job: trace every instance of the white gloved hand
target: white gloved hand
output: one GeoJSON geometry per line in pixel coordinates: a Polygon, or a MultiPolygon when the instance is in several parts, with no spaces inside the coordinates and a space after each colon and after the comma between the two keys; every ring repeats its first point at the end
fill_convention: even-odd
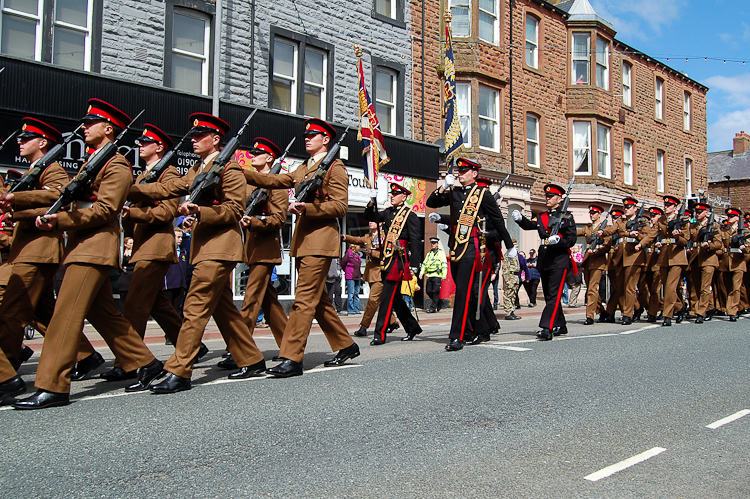
{"type": "Polygon", "coordinates": [[[447,174],[445,177],[443,186],[444,190],[447,190],[451,188],[455,183],[455,176],[451,174],[447,174]]]}
{"type": "Polygon", "coordinates": [[[438,222],[437,226],[439,230],[446,231],[448,230],[448,226],[447,224],[439,223],[438,222]]]}
{"type": "Polygon", "coordinates": [[[519,210],[514,210],[511,215],[512,215],[513,220],[517,222],[521,221],[522,217],[522,215],[519,210]]]}
{"type": "Polygon", "coordinates": [[[548,243],[549,245],[553,245],[559,243],[560,239],[561,239],[559,235],[556,234],[551,236],[548,239],[548,243]]]}
{"type": "Polygon", "coordinates": [[[441,219],[441,217],[438,213],[434,212],[430,212],[428,216],[429,221],[435,223],[439,223],[441,219]]]}
{"type": "Polygon", "coordinates": [[[514,247],[507,251],[507,258],[512,259],[517,258],[518,252],[516,248],[514,247]]]}
{"type": "Polygon", "coordinates": [[[377,197],[377,190],[375,189],[370,189],[369,194],[370,192],[370,196],[372,199],[376,199],[377,197]]]}

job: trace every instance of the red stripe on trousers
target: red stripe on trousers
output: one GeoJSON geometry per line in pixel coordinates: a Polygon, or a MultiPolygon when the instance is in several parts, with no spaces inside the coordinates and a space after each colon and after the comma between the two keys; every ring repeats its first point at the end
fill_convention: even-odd
{"type": "Polygon", "coordinates": [[[393,302],[397,290],[397,286],[401,286],[400,282],[398,285],[394,287],[393,293],[389,301],[388,309],[386,317],[389,318],[384,322],[383,329],[381,332],[381,340],[385,341],[385,337],[386,333],[385,332],[387,329],[392,312],[393,302]]]}
{"type": "Polygon", "coordinates": [[[561,296],[565,280],[566,272],[567,274],[567,269],[565,269],[562,278],[558,291],[557,299],[555,305],[552,315],[549,330],[553,329],[554,320],[556,315],[557,310],[560,304],[561,296]]]}
{"type": "Polygon", "coordinates": [[[467,318],[468,309],[470,300],[470,296],[472,288],[474,272],[472,266],[472,270],[469,284],[467,292],[465,307],[462,320],[462,327],[460,336],[459,341],[463,341],[464,337],[467,318]]]}

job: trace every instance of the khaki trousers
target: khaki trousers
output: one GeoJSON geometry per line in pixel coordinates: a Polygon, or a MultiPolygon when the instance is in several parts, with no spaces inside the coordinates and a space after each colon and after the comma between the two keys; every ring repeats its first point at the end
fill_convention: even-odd
{"type": "Polygon", "coordinates": [[[731,316],[738,314],[741,296],[741,287],[743,282],[745,271],[739,270],[733,270],[724,273],[725,286],[727,291],[726,313],[731,316]]]}
{"type": "Polygon", "coordinates": [[[124,370],[131,371],[144,366],[153,361],[154,357],[128,321],[120,314],[114,301],[109,278],[111,267],[81,263],[75,263],[67,266],[54,313],[48,328],[38,368],[35,386],[39,389],[60,393],[68,393],[70,389],[70,381],[71,373],[76,361],[84,319],[88,320],[108,344],[124,370]]]}
{"type": "Polygon", "coordinates": [[[263,355],[257,347],[241,314],[234,304],[231,283],[232,270],[236,267],[236,262],[220,261],[202,261],[195,265],[190,287],[186,296],[183,311],[184,319],[175,346],[175,351],[165,364],[164,370],[184,378],[191,378],[194,360],[200,348],[200,344],[208,321],[212,315],[227,345],[228,350],[239,367],[244,367],[252,365],[263,360],[263,355]]]}
{"type": "Polygon", "coordinates": [[[637,302],[637,286],[639,281],[640,275],[643,270],[643,266],[633,265],[632,266],[624,267],[624,287],[621,300],[623,317],[628,317],[632,318],[637,302]]]}
{"type": "Polygon", "coordinates": [[[656,317],[659,311],[663,309],[662,282],[660,268],[652,271],[647,272],[647,279],[650,284],[648,308],[648,315],[656,317]]]}
{"type": "Polygon", "coordinates": [[[301,363],[313,320],[315,318],[323,331],[333,351],[337,351],[351,346],[354,342],[341,321],[331,303],[328,296],[324,291],[326,275],[330,266],[331,257],[305,256],[296,258],[297,275],[296,298],[292,306],[280,349],[280,357],[301,363]]]}
{"type": "Polygon", "coordinates": [[[681,280],[685,267],[684,265],[672,265],[668,266],[664,266],[660,268],[661,278],[664,285],[664,295],[663,318],[672,318],[675,313],[680,311],[682,307],[682,300],[680,296],[681,289],[681,280]]]}
{"type": "Polygon", "coordinates": [[[622,306],[620,303],[623,297],[623,288],[624,278],[621,266],[617,269],[610,268],[608,271],[608,277],[610,278],[611,290],[610,298],[607,303],[606,309],[607,315],[614,315],[618,305],[622,306]]]}
{"type": "Polygon", "coordinates": [[[700,281],[699,299],[695,310],[695,314],[701,316],[705,316],[707,311],[713,309],[713,293],[711,287],[716,267],[712,266],[700,267],[700,281]]]}
{"type": "Polygon", "coordinates": [[[261,309],[278,346],[282,344],[283,333],[287,323],[287,315],[278,300],[278,295],[271,281],[274,264],[256,263],[249,266],[249,271],[241,313],[246,325],[252,335],[261,309]]]}
{"type": "MultiPolygon", "coordinates": [[[[380,302],[382,298],[383,285],[382,281],[368,283],[370,290],[367,304],[363,313],[363,317],[360,324],[363,328],[368,329],[379,308],[380,302]]],[[[392,313],[388,324],[392,324],[396,322],[395,315],[392,313]]]]}
{"type": "Polygon", "coordinates": [[[602,275],[603,271],[599,269],[590,269],[586,267],[584,278],[587,286],[586,299],[586,314],[587,318],[594,319],[596,314],[601,312],[602,308],[599,290],[602,275]]]}

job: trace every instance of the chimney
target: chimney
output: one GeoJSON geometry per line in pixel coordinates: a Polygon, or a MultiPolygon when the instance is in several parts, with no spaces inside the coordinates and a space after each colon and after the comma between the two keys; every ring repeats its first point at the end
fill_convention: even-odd
{"type": "Polygon", "coordinates": [[[737,133],[734,139],[734,143],[733,154],[738,155],[746,153],[750,148],[750,136],[743,131],[739,132],[741,133],[737,133]]]}

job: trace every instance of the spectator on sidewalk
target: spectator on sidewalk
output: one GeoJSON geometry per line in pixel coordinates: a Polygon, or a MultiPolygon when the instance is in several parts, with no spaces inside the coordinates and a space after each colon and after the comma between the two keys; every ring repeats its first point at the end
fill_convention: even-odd
{"type": "Polygon", "coordinates": [[[186,278],[187,270],[187,256],[182,248],[183,236],[183,231],[179,228],[175,228],[175,235],[176,251],[178,262],[171,265],[168,270],[165,276],[164,291],[168,299],[170,300],[180,317],[183,318],[183,305],[185,296],[187,289],[187,282],[186,278]]]}
{"type": "Polygon", "coordinates": [[[339,258],[332,258],[326,280],[325,290],[338,315],[348,315],[344,309],[343,311],[341,296],[341,283],[340,260],[339,258]]]}
{"type": "Polygon", "coordinates": [[[426,275],[426,293],[430,299],[430,306],[426,312],[433,313],[440,311],[440,294],[442,282],[447,276],[447,261],[445,252],[440,246],[439,239],[435,237],[430,238],[431,245],[431,249],[427,254],[421,266],[419,275],[420,279],[426,275]]]}
{"type": "Polygon", "coordinates": [[[122,253],[121,268],[117,281],[117,287],[119,296],[118,303],[118,307],[121,313],[123,312],[125,300],[129,289],[135,267],[135,263],[129,263],[133,253],[133,244],[134,240],[130,237],[126,237],[124,240],[122,253]]]}
{"type": "Polygon", "coordinates": [[[529,298],[529,307],[535,307],[537,303],[537,295],[539,283],[540,283],[541,275],[537,268],[537,258],[535,249],[531,249],[529,252],[529,257],[527,260],[527,266],[528,270],[527,275],[527,279],[524,283],[524,288],[529,298]]]}
{"type": "MultiPolygon", "coordinates": [[[[572,308],[578,308],[578,297],[582,283],[582,272],[580,271],[574,275],[571,271],[566,277],[566,282],[569,291],[568,300],[568,306],[572,308]]],[[[580,270],[583,266],[583,254],[580,245],[576,245],[571,249],[572,253],[572,257],[580,270]]]]}
{"type": "Polygon", "coordinates": [[[360,313],[360,302],[359,295],[361,284],[361,256],[359,252],[360,248],[358,244],[352,243],[346,251],[341,261],[341,265],[345,277],[347,292],[347,313],[351,315],[355,315],[360,313]]]}
{"type": "Polygon", "coordinates": [[[404,301],[411,312],[415,310],[413,298],[415,292],[421,290],[421,288],[418,283],[417,276],[413,273],[411,280],[407,281],[406,280],[401,282],[401,293],[404,301]]]}
{"type": "MultiPolygon", "coordinates": [[[[521,251],[518,252],[518,257],[520,269],[519,274],[519,291],[522,284],[523,286],[526,281],[528,272],[528,268],[525,253],[521,251]]],[[[516,292],[516,301],[515,308],[520,310],[521,306],[519,300],[520,292],[516,292]]]]}

